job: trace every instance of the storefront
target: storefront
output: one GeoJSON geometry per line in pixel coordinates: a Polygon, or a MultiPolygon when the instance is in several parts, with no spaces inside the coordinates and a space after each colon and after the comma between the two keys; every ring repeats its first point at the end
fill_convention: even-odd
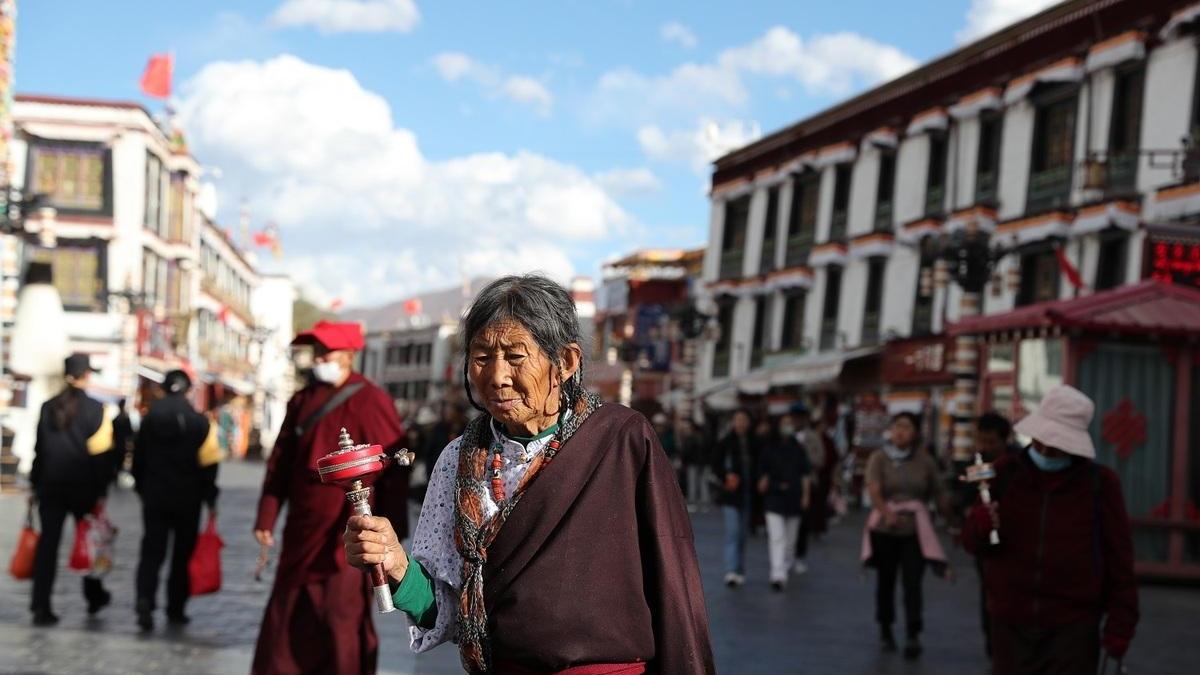
{"type": "Polygon", "coordinates": [[[970,334],[984,338],[981,352],[980,409],[997,409],[1017,420],[1037,407],[1046,390],[1063,382],[1079,388],[1095,401],[1096,412],[1090,429],[1100,462],[1114,469],[1120,476],[1133,529],[1138,573],[1153,577],[1200,580],[1200,422],[1200,290],[1154,279],[1076,299],[1035,304],[1003,314],[974,318],[951,326],[951,335],[970,334]]]}

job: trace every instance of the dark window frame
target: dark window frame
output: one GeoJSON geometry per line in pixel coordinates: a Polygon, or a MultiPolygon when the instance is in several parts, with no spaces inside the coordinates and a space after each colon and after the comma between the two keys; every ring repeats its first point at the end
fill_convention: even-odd
{"type": "Polygon", "coordinates": [[[717,300],[717,320],[720,330],[720,334],[714,345],[714,355],[712,367],[712,378],[719,378],[729,376],[733,341],[734,321],[736,317],[736,299],[726,296],[717,300]]]}
{"type": "Polygon", "coordinates": [[[742,274],[742,265],[744,258],[745,246],[751,206],[751,195],[744,195],[726,201],[724,205],[724,220],[722,230],[720,271],[720,279],[739,278],[742,274]]]}
{"type": "Polygon", "coordinates": [[[1117,231],[1101,234],[1097,254],[1094,290],[1099,291],[1118,287],[1125,283],[1130,251],[1130,236],[1124,232],[1117,231]]]}
{"type": "Polygon", "coordinates": [[[1027,188],[1026,213],[1033,214],[1069,207],[1075,157],[1075,139],[1078,123],[1079,85],[1071,83],[1054,85],[1042,85],[1030,98],[1036,110],[1031,145],[1029,180],[1027,188]],[[1065,132],[1066,146],[1065,161],[1059,161],[1052,151],[1056,145],[1051,137],[1059,120],[1054,119],[1059,113],[1066,116],[1065,132]]]}
{"type": "Polygon", "coordinates": [[[102,193],[101,206],[94,209],[63,205],[55,202],[52,195],[48,195],[44,205],[54,207],[60,215],[71,215],[113,217],[113,163],[111,146],[101,142],[59,140],[47,139],[26,134],[27,146],[24,186],[31,190],[36,184],[36,172],[38,168],[38,155],[41,150],[77,151],[92,153],[100,151],[102,166],[102,193]]]}
{"type": "Polygon", "coordinates": [[[927,166],[924,211],[925,215],[937,217],[944,215],[949,172],[949,133],[942,131],[932,131],[927,134],[929,151],[927,166]]]}
{"type": "Polygon", "coordinates": [[[867,279],[864,305],[862,330],[860,343],[864,345],[875,344],[879,342],[881,335],[883,300],[887,263],[887,258],[883,256],[875,256],[868,259],[867,279]]]}
{"type": "Polygon", "coordinates": [[[53,248],[46,248],[39,245],[36,238],[29,238],[26,242],[27,250],[25,268],[32,262],[48,262],[41,259],[40,252],[48,252],[52,273],[52,284],[58,289],[57,278],[54,269],[53,261],[55,252],[72,249],[91,249],[95,251],[96,259],[96,291],[94,300],[88,304],[70,303],[70,295],[60,290],[64,311],[95,313],[104,313],[108,311],[108,242],[97,237],[81,238],[68,238],[58,237],[53,248]]]}
{"type": "Polygon", "coordinates": [[[771,326],[770,321],[771,299],[769,295],[763,294],[755,298],[754,307],[755,313],[751,346],[751,369],[761,367],[763,360],[763,356],[767,348],[771,326]]]}
{"type": "Polygon", "coordinates": [[[1109,130],[1107,161],[1107,190],[1110,195],[1136,193],[1136,183],[1139,160],[1140,139],[1145,101],[1145,65],[1138,62],[1114,69],[1114,81],[1109,130]]]}
{"type": "Polygon", "coordinates": [[[815,242],[820,198],[821,172],[807,170],[793,176],[792,185],[792,199],[789,210],[785,243],[785,255],[784,268],[801,266],[807,263],[808,254],[815,242]]]}
{"type": "Polygon", "coordinates": [[[979,140],[977,148],[976,167],[975,199],[976,205],[997,206],[1001,158],[1003,146],[1004,117],[1001,111],[986,111],[979,116],[979,140]]]}
{"type": "Polygon", "coordinates": [[[783,294],[783,313],[781,330],[780,351],[797,351],[803,348],[804,337],[803,332],[807,298],[807,292],[799,290],[783,294]]]}
{"type": "Polygon", "coordinates": [[[1020,307],[1059,299],[1061,295],[1061,272],[1052,242],[1040,242],[1023,248],[1019,252],[1019,282],[1018,291],[1014,300],[1014,307],[1020,307]],[[1048,282],[1050,289],[1042,289],[1042,282],[1048,282]]]}
{"type": "Polygon", "coordinates": [[[878,231],[891,231],[893,227],[895,187],[896,178],[895,173],[897,154],[895,150],[889,149],[881,149],[879,156],[879,169],[877,179],[877,188],[873,230],[878,231]]]}
{"type": "Polygon", "coordinates": [[[822,308],[819,350],[826,351],[836,348],[841,299],[843,272],[842,267],[835,265],[831,265],[826,268],[825,291],[822,308]]]}
{"type": "Polygon", "coordinates": [[[833,171],[834,182],[833,197],[829,235],[828,241],[839,241],[845,239],[847,231],[853,179],[853,170],[854,164],[850,162],[843,162],[834,166],[833,171]]]}
{"type": "Polygon", "coordinates": [[[775,261],[777,251],[780,189],[780,185],[772,185],[767,190],[767,206],[765,218],[760,256],[760,273],[766,273],[772,271],[776,268],[775,261]]]}

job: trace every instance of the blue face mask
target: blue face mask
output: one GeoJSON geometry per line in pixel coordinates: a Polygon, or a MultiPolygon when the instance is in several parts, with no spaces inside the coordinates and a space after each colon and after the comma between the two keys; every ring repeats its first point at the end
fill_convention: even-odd
{"type": "Polygon", "coordinates": [[[1051,458],[1047,457],[1031,446],[1029,449],[1029,457],[1040,470],[1046,472],[1056,472],[1061,471],[1069,467],[1071,463],[1071,457],[1067,455],[1051,458]]]}

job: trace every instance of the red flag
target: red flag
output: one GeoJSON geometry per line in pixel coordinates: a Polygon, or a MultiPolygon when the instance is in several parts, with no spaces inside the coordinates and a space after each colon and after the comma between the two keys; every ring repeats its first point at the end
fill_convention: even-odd
{"type": "Polygon", "coordinates": [[[344,305],[344,301],[340,298],[334,298],[331,302],[329,307],[330,311],[336,312],[340,310],[344,305]]]}
{"type": "Polygon", "coordinates": [[[144,94],[151,97],[162,99],[166,99],[170,97],[173,65],[173,56],[169,53],[152,55],[147,64],[141,79],[141,88],[144,94]]]}
{"type": "Polygon", "coordinates": [[[274,234],[269,231],[264,230],[264,231],[255,232],[252,238],[255,246],[266,248],[274,248],[276,241],[274,234]]]}
{"type": "Polygon", "coordinates": [[[229,311],[228,307],[222,306],[218,312],[217,317],[221,324],[227,324],[229,316],[229,311]]]}
{"type": "Polygon", "coordinates": [[[406,314],[410,316],[420,314],[422,310],[422,303],[420,298],[410,298],[404,302],[403,308],[406,314]]]}
{"type": "Polygon", "coordinates": [[[1069,260],[1066,256],[1061,246],[1055,246],[1054,251],[1061,271],[1067,278],[1070,283],[1076,290],[1084,288],[1084,282],[1078,270],[1069,260]]]}

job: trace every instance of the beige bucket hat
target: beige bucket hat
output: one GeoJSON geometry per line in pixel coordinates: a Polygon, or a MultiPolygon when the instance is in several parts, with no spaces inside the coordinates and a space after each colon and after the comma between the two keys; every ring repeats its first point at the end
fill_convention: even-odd
{"type": "Polygon", "coordinates": [[[1042,400],[1038,410],[1025,417],[1014,426],[1015,432],[1037,440],[1049,447],[1056,448],[1068,454],[1093,459],[1097,456],[1088,428],[1094,416],[1095,405],[1089,397],[1070,385],[1058,385],[1048,390],[1042,400]]]}

